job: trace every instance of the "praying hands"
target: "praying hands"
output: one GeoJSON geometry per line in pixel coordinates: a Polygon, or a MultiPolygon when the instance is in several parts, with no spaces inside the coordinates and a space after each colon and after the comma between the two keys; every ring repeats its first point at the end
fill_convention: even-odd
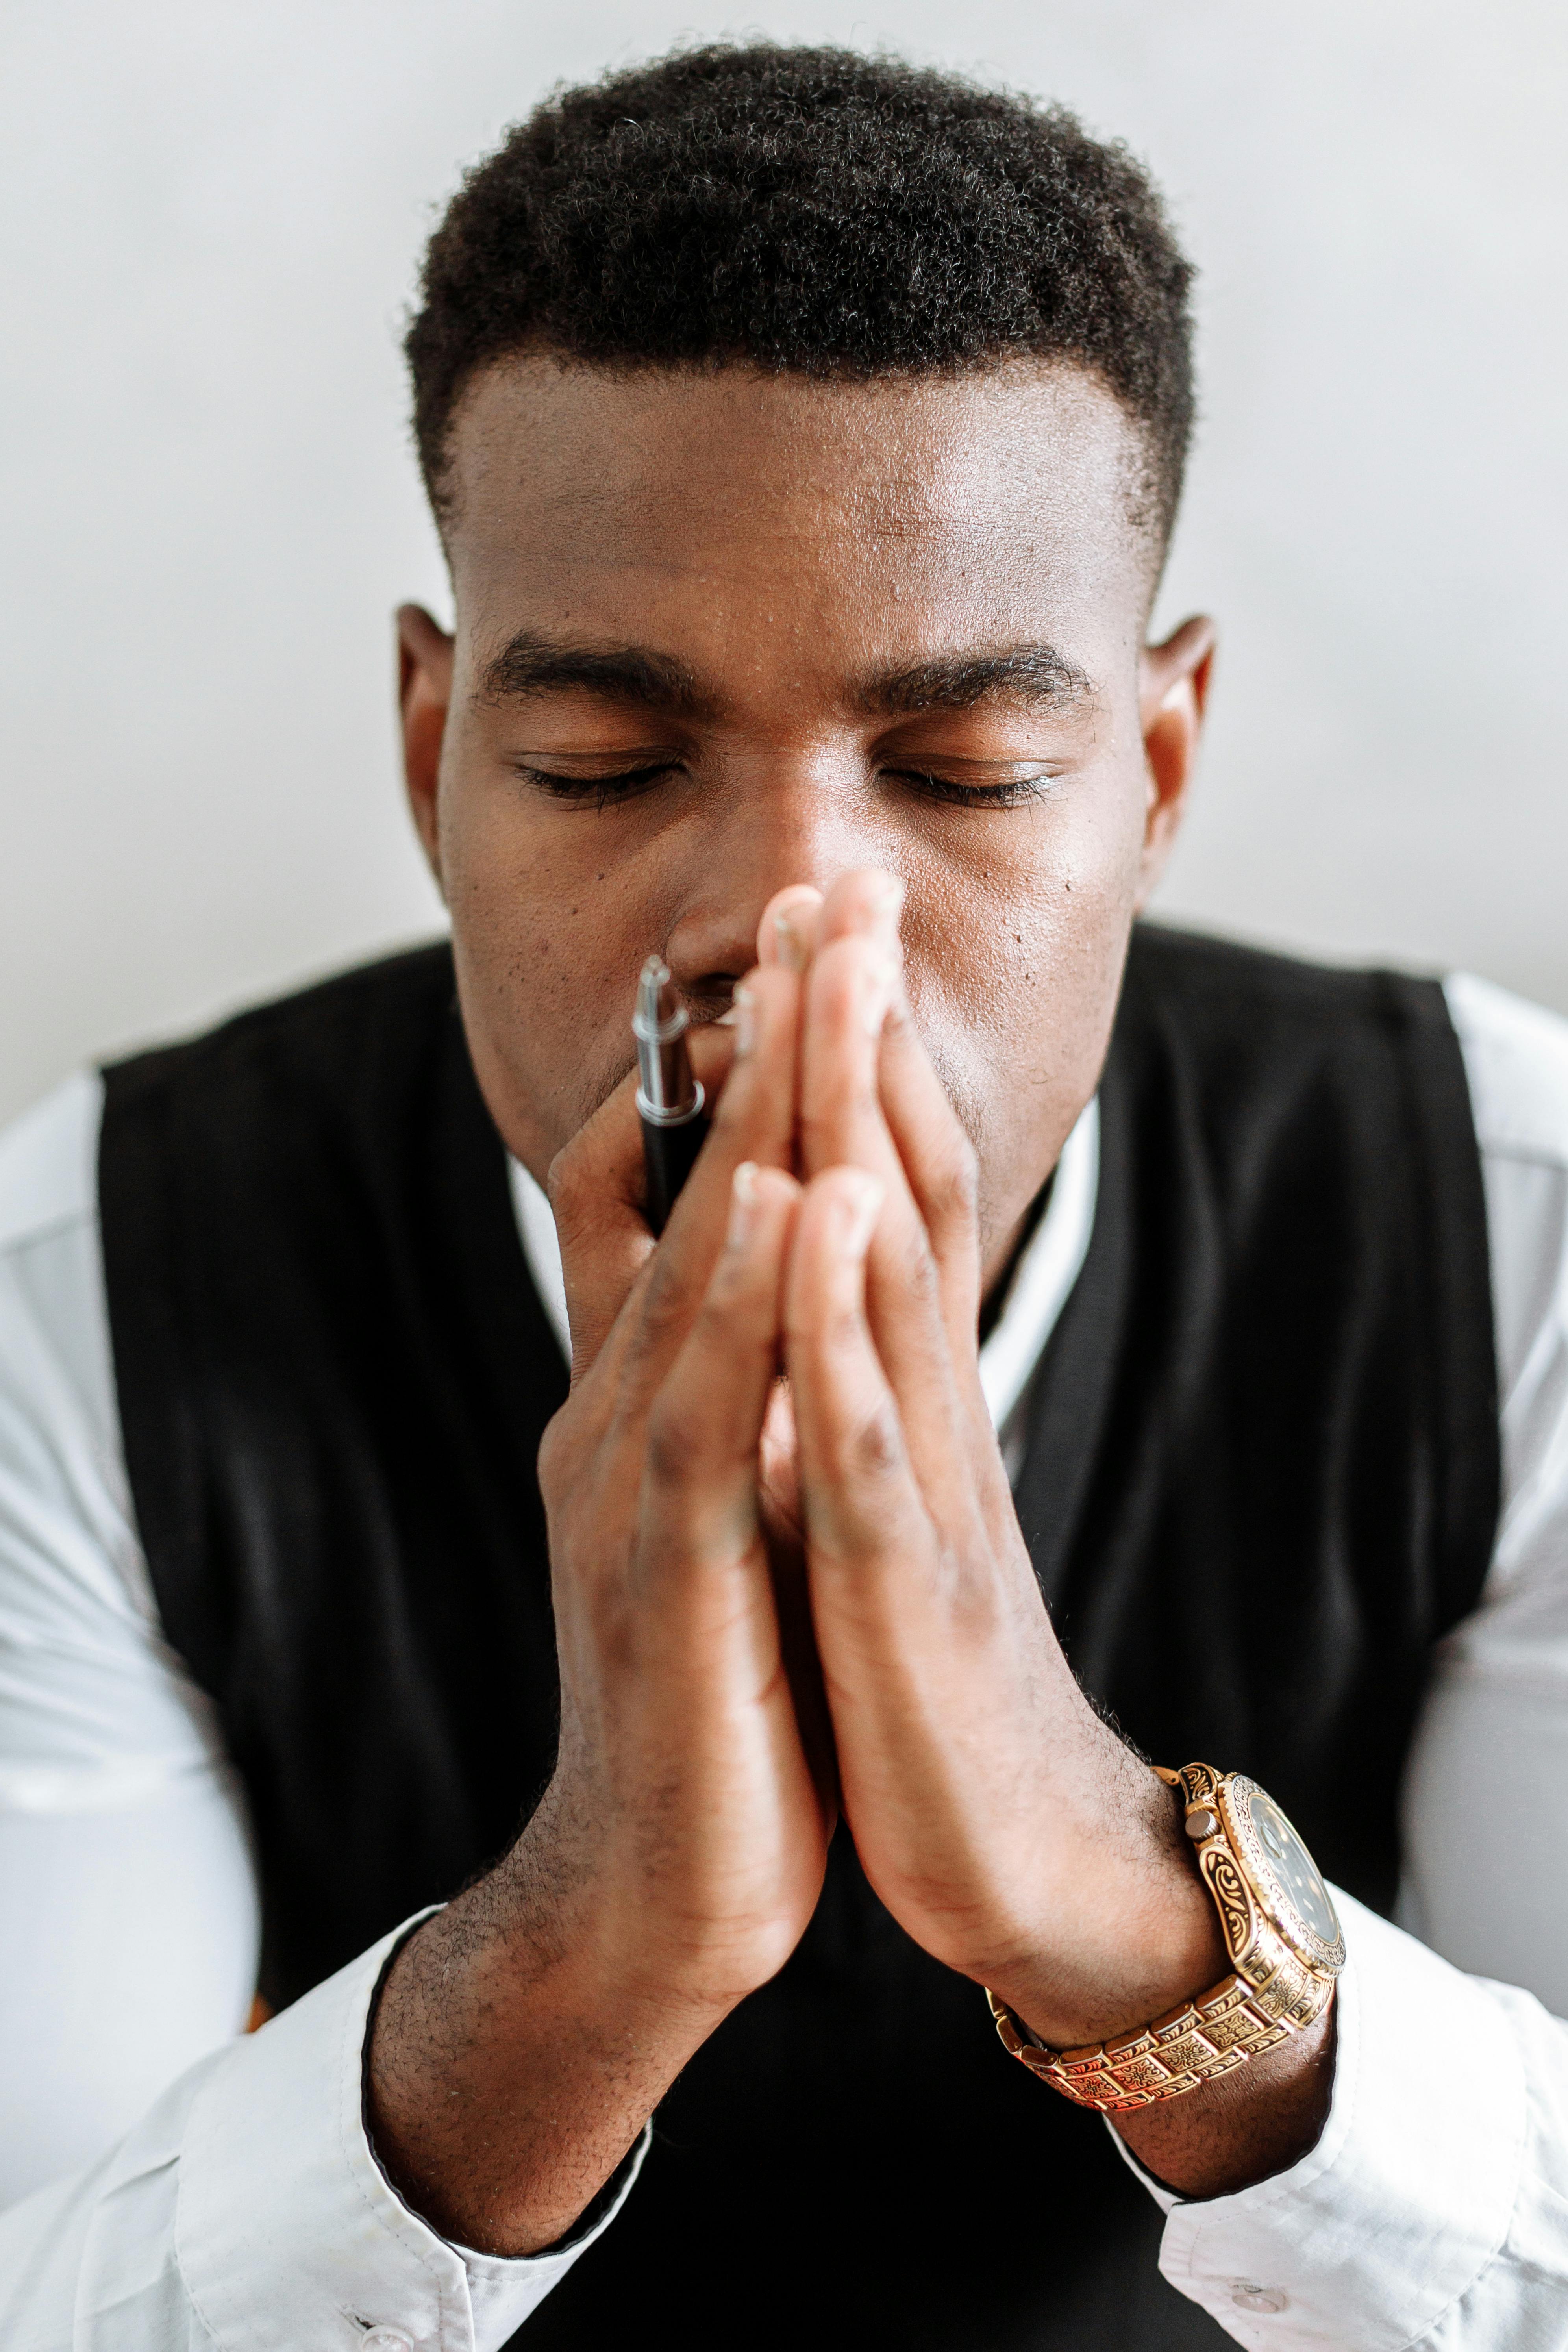
{"type": "MultiPolygon", "coordinates": [[[[559,1757],[547,1793],[504,1864],[412,1938],[391,1972],[372,2049],[377,2143],[414,2201],[464,2242],[510,2253],[552,2243],[608,2179],[683,2063],[732,2008],[783,1967],[815,1909],[838,1813],[873,1889],[907,1933],[944,1965],[995,1990],[1047,2043],[1072,2047],[1136,2027],[1224,1973],[1224,1948],[1170,1793],[1084,1699],[1056,1640],[1024,1544],[977,1374],[980,1277],[973,1153],[923,1048],[902,984],[897,882],[872,870],[772,900],[730,1022],[697,1033],[693,1053],[717,1109],[710,1139],[657,1246],[641,1214],[641,1153],[628,1080],[563,1152],[551,1176],[574,1341],[573,1391],[541,1450],[563,1691],[559,1757]]],[[[1122,2121],[1127,2138],[1173,2187],[1209,2192],[1255,2178],[1310,2146],[1326,2097],[1327,2022],[1231,2081],[1122,2121]]]]}

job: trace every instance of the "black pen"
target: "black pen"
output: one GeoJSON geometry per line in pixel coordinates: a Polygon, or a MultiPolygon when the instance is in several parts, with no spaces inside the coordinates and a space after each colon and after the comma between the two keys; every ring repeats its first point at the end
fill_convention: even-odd
{"type": "Polygon", "coordinates": [[[642,970],[632,1026],[637,1046],[639,1082],[636,1100],[642,1130],[647,1176],[647,1219],[654,1234],[659,1234],[689,1175],[708,1129],[704,1089],[693,1074],[686,1040],[689,1014],[677,1001],[668,966],[657,953],[649,956],[642,970]]]}

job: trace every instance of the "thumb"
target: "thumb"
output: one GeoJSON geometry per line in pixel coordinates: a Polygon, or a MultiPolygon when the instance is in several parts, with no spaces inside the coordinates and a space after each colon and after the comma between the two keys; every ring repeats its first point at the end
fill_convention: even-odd
{"type": "MultiPolygon", "coordinates": [[[[641,1125],[636,1111],[636,1071],[628,1075],[553,1160],[548,1172],[547,1188],[557,1232],[572,1340],[572,1380],[574,1388],[598,1359],[621,1314],[653,1258],[656,1244],[646,1220],[646,1171],[641,1125]]],[[[721,1095],[733,1047],[731,1031],[710,1024],[689,1033],[693,1066],[712,1106],[721,1095]]]]}
{"type": "Polygon", "coordinates": [[[635,1108],[636,1074],[627,1076],[550,1164],[546,1188],[556,1226],[572,1342],[572,1382],[574,1387],[596,1360],[607,1336],[652,1253],[655,1244],[643,1215],[644,1172],[640,1129],[635,1108]]]}

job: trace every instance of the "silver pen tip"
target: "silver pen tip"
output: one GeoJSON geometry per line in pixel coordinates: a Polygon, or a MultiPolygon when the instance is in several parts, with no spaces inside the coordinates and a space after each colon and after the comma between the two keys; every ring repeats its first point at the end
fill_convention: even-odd
{"type": "Polygon", "coordinates": [[[685,1029],[688,1018],[674,989],[668,966],[657,952],[647,957],[639,977],[635,1027],[638,1033],[651,1036],[672,1034],[672,1028],[685,1029]]]}
{"type": "Polygon", "coordinates": [[[641,970],[632,1025],[636,1044],[638,1070],[637,1105],[640,1115],[657,1124],[672,1125],[687,1122],[701,1109],[704,1092],[693,1075],[685,1040],[690,1016],[679,999],[667,964],[657,953],[649,956],[641,970]]]}

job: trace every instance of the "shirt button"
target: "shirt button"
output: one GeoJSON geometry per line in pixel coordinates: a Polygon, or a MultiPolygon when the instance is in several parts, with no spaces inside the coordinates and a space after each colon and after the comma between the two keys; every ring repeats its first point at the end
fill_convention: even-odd
{"type": "Polygon", "coordinates": [[[1231,2294],[1233,2304],[1240,2309],[1263,2314],[1278,2314],[1288,2307],[1289,2297],[1281,2291],[1247,2279],[1231,2281],[1231,2294]]]}
{"type": "Polygon", "coordinates": [[[414,2352],[412,2342],[401,2330],[386,2326],[377,2326],[371,2328],[361,2340],[361,2352],[414,2352]]]}

